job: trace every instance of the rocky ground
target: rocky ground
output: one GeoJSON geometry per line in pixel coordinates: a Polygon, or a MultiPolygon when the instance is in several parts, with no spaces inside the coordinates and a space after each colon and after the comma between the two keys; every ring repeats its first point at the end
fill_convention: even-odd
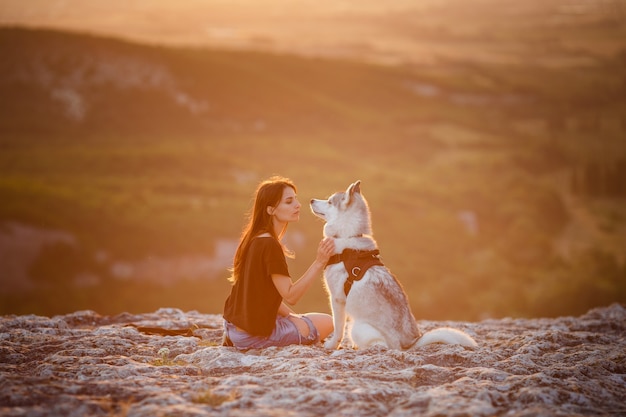
{"type": "Polygon", "coordinates": [[[235,348],[221,347],[221,320],[219,316],[163,308],[152,314],[104,316],[88,310],[51,318],[36,316],[0,316],[0,416],[401,416],[521,416],[626,415],[626,307],[616,304],[608,307],[595,309],[582,316],[551,319],[500,319],[472,323],[419,321],[422,331],[446,325],[463,329],[479,341],[478,349],[436,345],[402,351],[375,349],[357,351],[347,348],[329,352],[320,347],[292,347],[238,352],[235,348]]]}

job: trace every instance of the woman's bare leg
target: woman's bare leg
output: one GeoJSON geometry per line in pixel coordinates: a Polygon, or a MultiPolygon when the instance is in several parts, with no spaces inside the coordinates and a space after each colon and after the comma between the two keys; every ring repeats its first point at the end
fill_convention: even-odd
{"type": "MultiPolygon", "coordinates": [[[[302,315],[310,319],[313,324],[316,328],[320,337],[320,341],[323,341],[333,330],[333,323],[332,316],[322,313],[308,313],[302,315]]],[[[308,337],[310,330],[308,324],[301,318],[292,314],[289,318],[296,326],[303,337],[308,337]]]]}
{"type": "Polygon", "coordinates": [[[308,317],[316,328],[320,337],[320,341],[322,341],[332,333],[334,329],[332,316],[322,313],[309,313],[304,316],[308,317]]]}

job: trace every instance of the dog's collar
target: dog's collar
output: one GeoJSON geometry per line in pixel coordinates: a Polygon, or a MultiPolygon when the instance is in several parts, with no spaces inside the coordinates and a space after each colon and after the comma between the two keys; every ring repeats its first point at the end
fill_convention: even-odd
{"type": "Polygon", "coordinates": [[[341,262],[343,262],[348,275],[348,276],[344,284],[344,291],[346,298],[354,282],[360,280],[368,269],[373,266],[385,266],[380,259],[379,250],[363,250],[345,249],[342,253],[331,256],[326,265],[327,266],[341,262]]]}

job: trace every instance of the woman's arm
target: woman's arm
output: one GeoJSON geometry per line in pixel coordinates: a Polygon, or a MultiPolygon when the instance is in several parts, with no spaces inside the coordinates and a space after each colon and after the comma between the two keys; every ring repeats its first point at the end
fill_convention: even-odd
{"type": "Polygon", "coordinates": [[[291,314],[295,314],[295,312],[287,305],[283,302],[282,302],[279,308],[278,313],[281,316],[286,317],[290,315],[291,314]]]}
{"type": "Polygon", "coordinates": [[[303,275],[295,283],[291,281],[290,277],[276,274],[272,275],[272,279],[276,288],[283,299],[290,305],[295,305],[303,296],[323,270],[330,257],[334,252],[334,241],[329,238],[325,238],[319,243],[316,259],[303,275]]]}

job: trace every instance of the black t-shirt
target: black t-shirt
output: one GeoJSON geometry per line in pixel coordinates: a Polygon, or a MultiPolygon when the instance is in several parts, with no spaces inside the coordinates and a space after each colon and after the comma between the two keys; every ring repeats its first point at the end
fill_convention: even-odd
{"type": "Polygon", "coordinates": [[[231,290],[230,295],[225,302],[223,318],[252,335],[268,337],[275,327],[275,322],[282,299],[273,282],[271,275],[276,274],[289,276],[286,260],[280,243],[272,237],[256,237],[251,242],[243,264],[241,273],[231,290]]]}

